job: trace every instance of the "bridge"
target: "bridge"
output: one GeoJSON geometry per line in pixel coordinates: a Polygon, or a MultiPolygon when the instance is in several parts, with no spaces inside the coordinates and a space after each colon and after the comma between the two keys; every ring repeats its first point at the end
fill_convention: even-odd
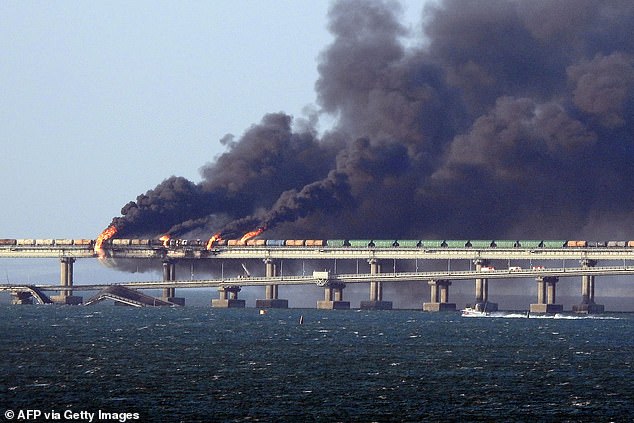
{"type": "Polygon", "coordinates": [[[1,245],[0,258],[59,258],[61,264],[60,285],[1,285],[0,289],[14,292],[14,302],[25,302],[26,293],[40,301],[33,288],[43,291],[58,291],[59,295],[51,297],[52,301],[69,304],[82,302],[81,298],[73,295],[73,291],[104,290],[111,286],[119,286],[131,289],[163,289],[163,298],[157,304],[183,305],[185,299],[176,297],[175,292],[177,288],[217,287],[221,298],[211,301],[214,307],[244,307],[244,301],[237,298],[240,288],[248,286],[264,286],[266,298],[256,301],[256,307],[288,307],[288,301],[279,298],[278,286],[317,284],[325,289],[324,299],[316,302],[318,308],[349,308],[349,302],[343,300],[343,289],[349,283],[368,283],[370,288],[369,301],[361,301],[361,308],[390,309],[393,303],[383,300],[382,287],[383,283],[426,282],[430,287],[430,301],[423,303],[423,309],[429,311],[455,310],[455,304],[449,302],[449,287],[454,280],[475,280],[475,304],[486,303],[488,310],[494,310],[497,306],[489,300],[488,281],[492,279],[534,278],[538,285],[538,299],[530,308],[532,312],[560,312],[564,308],[556,303],[556,285],[560,278],[571,277],[581,278],[581,301],[572,310],[582,313],[603,312],[604,306],[594,303],[595,276],[633,275],[634,267],[629,265],[634,259],[634,248],[564,248],[494,248],[352,247],[326,247],[248,246],[216,247],[208,250],[202,246],[128,245],[108,246],[98,255],[90,245],[1,245]],[[132,282],[104,285],[73,285],[73,264],[77,259],[96,258],[101,256],[116,259],[160,260],[163,266],[163,279],[159,281],[132,282]],[[177,280],[175,272],[175,263],[186,260],[249,260],[262,260],[265,264],[265,277],[207,279],[201,280],[177,280]],[[322,260],[335,262],[349,260],[366,261],[370,266],[370,273],[341,274],[318,272],[308,276],[280,276],[279,265],[285,260],[322,260]],[[383,272],[383,265],[389,261],[414,261],[417,269],[432,260],[445,261],[448,269],[444,271],[424,272],[383,272]],[[511,266],[507,269],[493,269],[489,264],[493,260],[518,261],[529,261],[528,269],[511,266]],[[530,265],[534,261],[544,260],[573,263],[573,267],[546,267],[530,265]],[[476,267],[469,270],[450,270],[452,260],[467,260],[476,267]],[[611,262],[611,266],[596,266],[600,262],[611,262]]]}

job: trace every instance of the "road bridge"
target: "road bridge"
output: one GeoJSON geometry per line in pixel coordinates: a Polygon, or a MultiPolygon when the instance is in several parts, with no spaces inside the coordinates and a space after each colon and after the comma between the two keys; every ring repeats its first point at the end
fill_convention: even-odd
{"type": "MultiPolygon", "coordinates": [[[[119,287],[131,289],[165,289],[188,288],[218,288],[223,290],[235,287],[291,285],[315,285],[327,288],[331,286],[354,283],[370,283],[375,282],[400,283],[417,281],[433,283],[446,281],[469,280],[481,278],[510,280],[532,278],[538,282],[559,280],[561,278],[634,275],[634,266],[606,266],[598,267],[550,268],[507,270],[509,269],[484,271],[478,270],[454,271],[408,272],[397,272],[356,274],[332,274],[321,272],[315,272],[311,275],[301,276],[274,276],[225,278],[221,279],[140,281],[106,284],[94,284],[67,286],[44,284],[29,285],[11,284],[0,285],[0,291],[22,292],[27,291],[40,293],[44,291],[88,291],[103,290],[114,287],[119,287]]],[[[429,304],[439,303],[443,304],[448,303],[448,298],[443,302],[435,301],[433,297],[429,304]]],[[[554,294],[550,304],[554,304],[554,294]]]]}
{"type": "MultiPolygon", "coordinates": [[[[104,288],[103,285],[73,285],[73,264],[75,260],[88,258],[158,260],[163,264],[163,280],[120,284],[135,289],[164,288],[163,300],[172,303],[184,303],[184,299],[175,297],[175,288],[218,287],[221,297],[214,306],[233,306],[240,303],[237,297],[240,286],[265,286],[265,298],[256,302],[257,307],[288,307],[288,301],[278,298],[278,286],[316,283],[312,276],[281,276],[279,265],[283,260],[322,260],[335,262],[349,260],[366,261],[370,266],[370,273],[332,275],[328,277],[323,300],[318,305],[324,308],[347,307],[343,297],[343,289],[347,283],[368,283],[370,287],[370,300],[362,302],[362,308],[391,308],[391,302],[382,299],[382,284],[409,281],[427,281],[430,287],[430,303],[424,303],[423,308],[430,311],[455,309],[455,305],[448,301],[448,291],[452,280],[474,279],[476,288],[475,303],[488,303],[489,311],[496,307],[489,301],[488,280],[495,279],[535,278],[538,284],[538,302],[530,306],[533,311],[556,312],[556,282],[563,277],[582,277],[582,301],[574,310],[580,312],[597,312],[603,309],[594,302],[595,276],[629,275],[634,261],[634,248],[621,247],[559,248],[477,248],[369,247],[365,248],[351,247],[244,246],[216,247],[209,250],[201,246],[123,245],[105,247],[98,255],[91,245],[2,245],[0,249],[0,258],[59,258],[61,265],[60,286],[42,285],[42,289],[59,291],[60,295],[53,297],[54,301],[68,303],[79,302],[73,291],[104,288]],[[265,264],[265,277],[188,281],[178,280],[175,273],[175,264],[187,260],[214,260],[220,262],[227,260],[262,260],[265,264]],[[432,260],[447,262],[448,271],[403,273],[383,271],[382,263],[401,261],[415,261],[417,269],[432,260]],[[495,260],[533,262],[556,261],[581,264],[578,268],[568,267],[546,268],[529,266],[529,270],[515,267],[495,270],[488,264],[495,260]],[[449,270],[452,260],[467,260],[476,266],[471,270],[449,270]],[[600,262],[619,263],[619,266],[596,266],[600,262]]],[[[7,286],[13,293],[19,291],[7,286]]]]}

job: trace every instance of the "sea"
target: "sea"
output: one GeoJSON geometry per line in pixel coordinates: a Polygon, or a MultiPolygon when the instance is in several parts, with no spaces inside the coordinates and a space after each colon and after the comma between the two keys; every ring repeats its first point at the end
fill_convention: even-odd
{"type": "Polygon", "coordinates": [[[0,306],[0,407],[6,421],[232,422],[629,422],[634,420],[634,314],[620,313],[590,316],[558,315],[526,318],[524,313],[499,313],[483,318],[464,318],[458,313],[426,313],[419,310],[374,311],[297,309],[214,309],[209,307],[135,308],[103,304],[97,306],[11,305],[0,306]]]}

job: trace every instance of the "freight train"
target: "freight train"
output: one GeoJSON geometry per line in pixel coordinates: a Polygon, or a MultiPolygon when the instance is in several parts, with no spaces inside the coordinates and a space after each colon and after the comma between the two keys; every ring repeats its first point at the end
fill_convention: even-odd
{"type": "MultiPolygon", "coordinates": [[[[567,248],[634,248],[634,240],[624,241],[548,240],[416,240],[330,239],[300,239],[296,240],[282,239],[252,239],[245,241],[237,239],[219,240],[213,243],[212,247],[298,247],[341,248],[345,247],[356,248],[396,248],[453,249],[473,248],[477,249],[496,248],[550,249],[567,248]]],[[[114,238],[104,242],[103,247],[147,248],[170,247],[174,248],[185,247],[203,248],[208,244],[206,240],[171,239],[167,242],[156,239],[132,239],[114,238]]],[[[0,239],[0,247],[48,247],[52,246],[86,248],[95,246],[95,240],[85,239],[0,239]]]]}

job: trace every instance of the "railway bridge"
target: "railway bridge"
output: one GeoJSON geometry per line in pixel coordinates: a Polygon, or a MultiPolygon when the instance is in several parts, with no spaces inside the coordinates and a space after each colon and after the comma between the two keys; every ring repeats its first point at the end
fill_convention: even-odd
{"type": "Polygon", "coordinates": [[[316,284],[324,288],[324,298],[317,301],[317,307],[326,309],[349,308],[351,304],[344,299],[344,288],[351,283],[364,283],[369,285],[369,299],[360,303],[362,309],[391,309],[393,303],[383,297],[383,284],[419,281],[429,286],[429,301],[423,302],[422,309],[428,311],[447,311],[457,309],[448,294],[453,280],[474,280],[474,304],[487,304],[487,310],[493,311],[498,307],[489,293],[489,281],[493,279],[535,279],[538,295],[530,310],[535,313],[559,313],[564,309],[557,301],[556,287],[561,278],[577,278],[582,282],[579,303],[573,306],[573,311],[580,313],[601,313],[605,308],[595,301],[595,277],[600,276],[629,275],[634,273],[634,248],[627,246],[568,247],[539,244],[528,246],[498,246],[469,244],[454,246],[435,244],[428,247],[421,244],[405,246],[391,245],[341,246],[266,246],[217,246],[208,250],[204,245],[168,245],[141,242],[103,246],[103,250],[95,251],[93,243],[34,243],[29,244],[0,245],[0,258],[58,258],[60,262],[60,284],[20,285],[3,284],[0,289],[13,292],[15,303],[27,303],[34,298],[41,303],[43,296],[34,292],[54,291],[58,293],[49,298],[53,303],[80,304],[84,298],[75,295],[75,291],[101,290],[117,285],[131,290],[163,288],[163,296],[156,304],[184,305],[184,298],[176,297],[176,288],[217,287],[220,296],[212,301],[213,307],[245,307],[244,300],[239,299],[239,291],[246,286],[263,286],[264,298],[256,300],[256,307],[287,308],[289,301],[279,297],[279,286],[316,284]],[[74,284],[73,267],[76,260],[85,259],[118,259],[157,260],[162,264],[162,281],[132,282],[105,285],[78,285],[74,284]],[[176,263],[201,260],[220,262],[258,260],[264,264],[264,276],[197,280],[179,280],[176,274],[176,263]],[[316,271],[307,276],[287,276],[281,271],[284,261],[299,261],[323,262],[328,271],[316,271]],[[337,262],[357,262],[357,273],[337,273],[337,262]],[[405,263],[414,268],[415,272],[396,272],[397,263],[405,263]],[[468,270],[451,270],[452,263],[460,263],[469,262],[468,270]],[[441,271],[420,271],[439,266],[445,269],[441,271]],[[524,269],[516,263],[529,263],[524,269]]]}

